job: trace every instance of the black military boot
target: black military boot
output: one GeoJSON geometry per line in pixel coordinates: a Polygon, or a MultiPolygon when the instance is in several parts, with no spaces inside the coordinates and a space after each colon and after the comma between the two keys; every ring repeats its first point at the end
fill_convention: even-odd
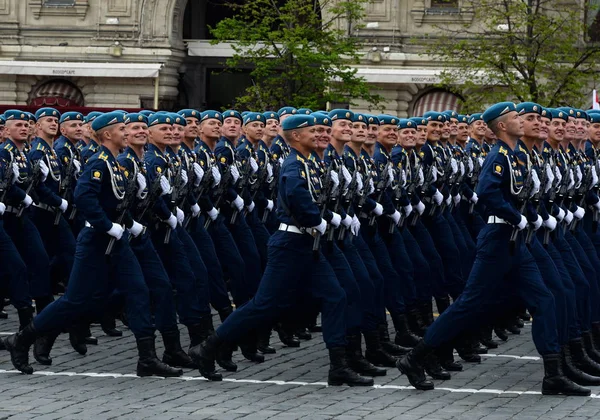
{"type": "Polygon", "coordinates": [[[376,330],[364,332],[363,333],[366,345],[365,357],[368,361],[376,366],[395,367],[397,358],[387,353],[382,347],[379,337],[379,332],[376,330]]]}
{"type": "Polygon", "coordinates": [[[463,336],[457,338],[455,347],[460,358],[466,362],[471,363],[481,363],[481,356],[474,351],[472,343],[469,337],[463,335],[463,336]]]}
{"type": "Polygon", "coordinates": [[[98,345],[98,340],[96,337],[92,336],[90,328],[90,322],[86,322],[82,324],[81,328],[81,332],[83,340],[85,344],[92,345],[98,345]]]}
{"type": "Polygon", "coordinates": [[[435,297],[436,305],[439,314],[442,314],[450,305],[450,299],[447,295],[446,297],[435,297]]]}
{"type": "Polygon", "coordinates": [[[527,322],[531,321],[531,317],[529,313],[528,313],[526,309],[521,309],[518,314],[518,317],[523,321],[527,322]]]}
{"type": "Polygon", "coordinates": [[[600,322],[594,322],[592,323],[591,334],[593,339],[593,343],[595,348],[600,350],[600,322]]]}
{"type": "Polygon", "coordinates": [[[480,341],[478,335],[471,335],[468,339],[468,341],[474,353],[479,354],[487,354],[489,349],[480,343],[480,341]]]}
{"type": "Polygon", "coordinates": [[[114,337],[120,337],[124,334],[121,330],[117,329],[115,317],[111,314],[104,314],[101,320],[100,324],[103,331],[107,336],[114,337]]]}
{"type": "Polygon", "coordinates": [[[579,386],[562,373],[561,358],[559,354],[552,354],[543,356],[544,368],[545,372],[542,385],[542,395],[556,395],[579,396],[590,396],[592,390],[579,386]]]}
{"type": "Polygon", "coordinates": [[[424,360],[423,365],[426,373],[430,376],[435,379],[443,380],[447,380],[451,379],[451,374],[447,371],[443,369],[436,355],[435,351],[427,355],[424,360]]]}
{"type": "Polygon", "coordinates": [[[419,309],[420,309],[421,318],[423,321],[426,328],[434,322],[433,311],[433,305],[432,300],[427,301],[429,302],[425,302],[420,305],[419,309]]]}
{"type": "Polygon", "coordinates": [[[462,364],[454,360],[453,349],[452,345],[443,345],[442,347],[438,348],[435,352],[442,368],[447,371],[462,371],[463,369],[462,364]]]}
{"type": "Polygon", "coordinates": [[[492,338],[492,329],[491,327],[486,325],[480,329],[479,339],[480,343],[484,345],[487,349],[494,349],[498,348],[498,343],[495,342],[492,338]]]}
{"type": "MultiPolygon", "coordinates": [[[[230,343],[222,343],[217,350],[216,355],[216,360],[220,367],[230,372],[237,372],[237,364],[234,363],[232,359],[233,353],[237,348],[236,344],[230,343]]],[[[218,311],[221,322],[224,322],[233,311],[233,308],[230,306],[225,308],[218,311]]]]}
{"type": "Polygon", "coordinates": [[[329,348],[330,369],[328,376],[328,384],[332,386],[340,386],[344,384],[351,386],[371,386],[375,383],[372,378],[368,378],[361,376],[349,367],[346,357],[346,349],[343,347],[338,347],[334,348],[329,348]]]}
{"type": "Polygon", "coordinates": [[[180,339],[180,330],[175,326],[173,329],[161,332],[165,349],[162,359],[162,362],[170,366],[184,368],[195,368],[196,366],[186,352],[182,349],[180,339]]]}
{"type": "Polygon", "coordinates": [[[600,352],[594,345],[593,337],[591,331],[586,331],[582,333],[585,350],[588,355],[591,359],[597,363],[600,363],[600,352]]]}
{"type": "Polygon", "coordinates": [[[430,390],[434,389],[434,385],[432,382],[428,381],[425,375],[423,364],[426,358],[433,350],[421,340],[413,349],[409,354],[398,360],[397,365],[396,365],[400,372],[406,375],[411,385],[419,390],[430,390]]]}
{"type": "Polygon", "coordinates": [[[501,340],[505,342],[508,340],[508,333],[505,328],[499,326],[495,326],[493,329],[496,336],[501,340]]]}
{"type": "Polygon", "coordinates": [[[294,334],[298,339],[303,340],[308,340],[312,339],[312,335],[310,333],[307,328],[303,327],[296,329],[296,330],[294,334]]]}
{"type": "Polygon", "coordinates": [[[393,356],[401,356],[407,354],[410,350],[410,348],[400,346],[390,341],[388,326],[387,322],[378,326],[379,335],[382,348],[387,353],[393,356]]]}
{"type": "Polygon", "coordinates": [[[211,381],[222,381],[222,375],[215,371],[215,360],[219,349],[224,343],[215,332],[212,334],[202,343],[189,349],[189,355],[199,368],[200,374],[211,381]]]}
{"type": "Polygon", "coordinates": [[[280,340],[284,346],[291,347],[300,347],[300,341],[293,335],[293,331],[288,326],[283,323],[278,323],[275,330],[278,334],[280,340]]]}
{"type": "Polygon", "coordinates": [[[409,328],[416,336],[423,337],[426,331],[426,326],[425,326],[418,308],[413,307],[407,312],[406,316],[408,323],[409,328]]]}
{"type": "Polygon", "coordinates": [[[32,322],[22,330],[17,333],[10,336],[3,340],[5,349],[10,352],[11,357],[11,361],[14,367],[21,372],[27,374],[33,374],[33,369],[29,363],[29,349],[35,341],[37,334],[32,322]]]}
{"type": "Polygon", "coordinates": [[[589,357],[585,351],[581,337],[577,339],[573,339],[569,341],[569,345],[574,365],[582,371],[588,374],[596,377],[600,377],[600,366],[589,357]]]}
{"type": "MultiPolygon", "coordinates": [[[[33,354],[36,361],[41,364],[48,366],[52,364],[52,359],[50,356],[50,352],[60,332],[53,332],[40,335],[37,337],[33,347],[33,354]]],[[[54,300],[53,296],[47,296],[49,297],[36,298],[35,301],[36,311],[38,315],[54,300]]]]}
{"type": "Polygon", "coordinates": [[[364,357],[362,353],[361,338],[361,334],[356,334],[354,335],[350,335],[346,337],[348,344],[346,348],[346,359],[349,367],[360,375],[371,376],[386,376],[386,370],[373,365],[366,359],[364,357]]]}
{"type": "Polygon", "coordinates": [[[90,327],[80,322],[77,322],[69,328],[68,332],[69,334],[69,340],[72,347],[78,354],[85,355],[87,352],[87,346],[85,340],[85,330],[90,327]]]}
{"type": "Polygon", "coordinates": [[[264,354],[275,354],[276,350],[270,344],[271,328],[263,328],[257,332],[257,350],[264,354]]]}
{"type": "Polygon", "coordinates": [[[420,338],[412,333],[409,328],[407,319],[404,314],[396,314],[392,315],[392,319],[394,326],[396,330],[396,334],[394,342],[398,345],[411,348],[415,346],[419,342],[420,338]]]}
{"type": "Polygon", "coordinates": [[[257,363],[262,363],[266,360],[263,354],[258,353],[257,346],[257,340],[256,331],[252,331],[247,333],[245,337],[240,341],[239,345],[242,355],[248,360],[257,363]]]}
{"type": "Polygon", "coordinates": [[[18,308],[17,310],[19,322],[19,328],[20,332],[22,330],[28,325],[32,322],[33,318],[34,309],[32,306],[28,306],[23,308],[18,308]]]}
{"type": "Polygon", "coordinates": [[[562,368],[565,375],[571,380],[577,384],[587,386],[591,386],[600,385],[600,377],[596,377],[588,374],[580,370],[575,364],[572,358],[570,350],[569,345],[563,345],[561,354],[562,358],[562,368]]]}
{"type": "Polygon", "coordinates": [[[156,376],[169,377],[178,377],[183,375],[183,371],[179,369],[170,366],[162,362],[157,358],[155,346],[155,336],[150,337],[136,338],[136,340],[139,356],[137,367],[137,375],[141,377],[156,375],[156,376]]]}

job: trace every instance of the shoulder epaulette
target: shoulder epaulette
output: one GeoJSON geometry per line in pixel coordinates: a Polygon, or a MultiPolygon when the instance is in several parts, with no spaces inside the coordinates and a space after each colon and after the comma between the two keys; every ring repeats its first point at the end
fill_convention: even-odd
{"type": "Polygon", "coordinates": [[[505,148],[501,146],[499,149],[499,153],[504,154],[502,155],[508,156],[508,150],[505,148]]]}
{"type": "Polygon", "coordinates": [[[108,156],[105,152],[101,152],[99,156],[97,157],[102,160],[107,161],[108,157],[108,156]]]}

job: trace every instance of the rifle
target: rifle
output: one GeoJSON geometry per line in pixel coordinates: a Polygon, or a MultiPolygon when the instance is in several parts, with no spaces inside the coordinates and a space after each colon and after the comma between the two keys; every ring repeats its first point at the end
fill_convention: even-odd
{"type": "MultiPolygon", "coordinates": [[[[41,158],[36,163],[33,169],[31,177],[30,183],[25,191],[26,195],[30,195],[31,191],[38,185],[41,180],[41,170],[40,166],[41,158]]],[[[21,217],[25,207],[24,203],[20,203],[18,211],[16,216],[17,218],[21,217]]]]}
{"type": "MultiPolygon", "coordinates": [[[[471,182],[473,186],[472,188],[473,192],[475,192],[478,185],[481,168],[481,166],[478,158],[474,158],[474,167],[473,172],[471,176],[471,182]]],[[[475,204],[474,202],[470,202],[468,212],[468,214],[473,214],[475,204]]]]}
{"type": "Polygon", "coordinates": [[[157,199],[161,196],[162,190],[160,183],[160,177],[157,177],[153,183],[146,197],[139,207],[138,206],[138,211],[139,215],[138,220],[142,221],[147,211],[155,204],[157,199]]]}
{"type": "MultiPolygon", "coordinates": [[[[74,158],[71,158],[64,175],[61,179],[59,186],[59,194],[58,194],[61,198],[66,200],[71,191],[72,182],[75,177],[75,171],[74,158]]],[[[55,226],[59,224],[60,219],[62,212],[59,207],[55,211],[55,217],[54,224],[55,226]]],[[[73,208],[72,212],[69,216],[69,220],[71,220],[75,217],[76,209],[73,208]]]]}
{"type": "MultiPolygon", "coordinates": [[[[194,202],[198,202],[201,196],[204,195],[206,191],[212,183],[213,179],[212,173],[210,170],[206,170],[203,179],[198,187],[193,186],[190,191],[190,194],[193,194],[194,202]]],[[[183,226],[186,230],[189,224],[192,219],[192,215],[187,215],[184,220],[183,226]]],[[[194,177],[195,180],[195,174],[194,177]]]]}
{"type": "MultiPolygon", "coordinates": [[[[538,172],[541,174],[540,181],[540,189],[536,195],[532,197],[532,201],[536,204],[536,211],[538,214],[541,207],[542,203],[541,197],[543,193],[546,182],[546,178],[547,178],[545,169],[538,172]]],[[[533,238],[535,231],[534,226],[529,226],[527,232],[525,240],[525,244],[530,244],[533,238]]]]}
{"type": "MultiPolygon", "coordinates": [[[[180,165],[180,169],[176,176],[175,181],[171,195],[171,204],[176,207],[180,200],[182,195],[185,197],[183,191],[185,186],[181,174],[183,169],[180,165]]],[[[170,237],[172,229],[168,226],[164,238],[164,244],[168,244],[170,240],[170,237]]],[[[188,180],[189,183],[189,177],[188,180]]]]}
{"type": "MultiPolygon", "coordinates": [[[[217,190],[215,194],[217,196],[217,200],[214,204],[214,207],[219,210],[221,203],[225,196],[226,192],[229,187],[230,180],[232,177],[229,167],[223,174],[217,190]]],[[[205,222],[204,228],[208,230],[208,228],[212,222],[212,218],[208,217],[205,222]]]]}
{"type": "MultiPolygon", "coordinates": [[[[348,213],[354,196],[355,196],[358,184],[357,180],[359,173],[357,168],[353,173],[351,182],[345,194],[340,197],[340,206],[342,206],[341,201],[343,199],[345,203],[345,207],[344,209],[346,213],[348,213]]],[[[337,239],[341,241],[344,239],[345,233],[345,229],[340,225],[340,231],[337,239]]]]}
{"type": "MultiPolygon", "coordinates": [[[[245,190],[250,182],[251,173],[251,167],[250,162],[251,156],[249,156],[243,169],[240,175],[241,179],[238,186],[239,190],[239,195],[243,200],[243,194],[245,190]]],[[[234,224],[237,218],[239,212],[236,207],[233,210],[232,216],[230,220],[230,224],[234,224]]]]}
{"type": "MultiPolygon", "coordinates": [[[[586,171],[583,179],[577,191],[578,205],[583,208],[585,204],[585,195],[589,190],[591,185],[592,177],[591,166],[586,166],[586,171]]],[[[576,229],[579,219],[574,218],[570,226],[570,231],[574,231],[576,229]]]]}
{"type": "MultiPolygon", "coordinates": [[[[266,165],[261,169],[259,169],[257,178],[255,182],[250,184],[249,188],[249,192],[251,196],[251,201],[254,201],[261,187],[264,183],[266,181],[267,175],[266,165]]],[[[243,214],[245,217],[248,213],[248,210],[244,209],[243,214]]]]}
{"type": "MultiPolygon", "coordinates": [[[[421,191],[421,196],[424,197],[427,191],[433,183],[433,178],[434,164],[433,164],[429,166],[429,169],[424,179],[423,186],[422,184],[421,191]]],[[[420,216],[419,215],[416,211],[411,221],[411,226],[415,226],[420,216]]]]}
{"type": "MultiPolygon", "coordinates": [[[[127,180],[127,184],[124,196],[123,198],[117,207],[117,212],[120,214],[117,218],[116,223],[122,226],[125,218],[128,212],[132,202],[134,201],[138,186],[135,178],[136,177],[132,176],[127,180]]],[[[105,253],[106,256],[111,256],[112,251],[117,238],[111,237],[106,250],[105,253]]]]}
{"type": "MultiPolygon", "coordinates": [[[[331,191],[333,183],[331,179],[332,164],[328,168],[323,180],[322,188],[316,203],[320,210],[321,221],[327,209],[327,204],[331,191]]],[[[314,254],[318,259],[318,255],[320,247],[320,240],[322,235],[318,231],[314,231],[314,236],[313,247],[312,249],[314,254]]],[[[306,175],[309,177],[309,174],[306,175]]],[[[307,181],[310,182],[310,179],[307,181]]]]}
{"type": "MultiPolygon", "coordinates": [[[[523,186],[517,197],[521,204],[519,210],[522,215],[525,211],[529,198],[532,187],[532,168],[528,172],[527,177],[523,186]]],[[[516,245],[516,241],[518,236],[519,230],[518,226],[515,226],[511,234],[510,241],[509,240],[510,246],[511,254],[514,254],[515,249],[516,245]]]]}
{"type": "Polygon", "coordinates": [[[2,192],[2,196],[0,200],[0,202],[4,203],[12,182],[13,175],[12,168],[9,162],[6,162],[9,164],[5,165],[4,176],[0,182],[0,191],[2,192]]]}
{"type": "MultiPolygon", "coordinates": [[[[381,202],[385,189],[386,181],[385,177],[387,176],[391,163],[391,159],[389,159],[381,174],[375,188],[375,193],[377,196],[377,203],[381,202]]],[[[363,204],[366,200],[366,194],[363,195],[359,201],[359,209],[362,209],[363,204]]],[[[369,221],[369,226],[373,226],[376,220],[376,216],[372,215],[369,221]]],[[[367,189],[372,177],[372,172],[373,171],[369,170],[369,176],[365,185],[367,185],[367,189]]]]}
{"type": "MultiPolygon", "coordinates": [[[[278,185],[280,169],[280,165],[277,161],[273,166],[273,177],[272,181],[268,184],[268,198],[273,201],[277,198],[278,189],[278,185]]],[[[270,211],[266,207],[262,217],[262,222],[266,224],[270,211]]]]}

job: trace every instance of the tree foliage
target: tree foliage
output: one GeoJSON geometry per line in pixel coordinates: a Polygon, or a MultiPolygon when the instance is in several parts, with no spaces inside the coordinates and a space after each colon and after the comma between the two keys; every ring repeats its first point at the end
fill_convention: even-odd
{"type": "Polygon", "coordinates": [[[210,31],[216,39],[212,42],[231,42],[235,54],[225,62],[229,72],[245,68],[251,71],[252,84],[236,101],[235,106],[250,109],[276,109],[285,105],[308,107],[314,109],[324,108],[327,102],[338,103],[351,102],[351,98],[359,98],[376,105],[382,98],[371,93],[368,85],[350,65],[359,62],[359,45],[357,39],[349,36],[349,27],[363,18],[365,5],[369,0],[253,0],[227,4],[234,10],[234,16],[221,21],[210,31]]]}
{"type": "Polygon", "coordinates": [[[431,44],[427,51],[444,64],[443,85],[466,97],[465,106],[467,111],[479,110],[482,105],[509,99],[521,101],[533,101],[549,107],[567,104],[582,107],[587,101],[586,93],[597,72],[596,62],[600,56],[600,49],[598,45],[587,42],[583,8],[584,0],[466,0],[463,6],[474,14],[473,23],[459,28],[455,26],[442,28],[445,35],[431,44]]]}

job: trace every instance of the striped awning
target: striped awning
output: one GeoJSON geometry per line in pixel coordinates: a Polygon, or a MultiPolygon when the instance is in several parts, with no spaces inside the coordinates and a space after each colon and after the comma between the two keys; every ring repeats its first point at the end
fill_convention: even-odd
{"type": "Polygon", "coordinates": [[[458,112],[460,107],[460,98],[454,94],[450,92],[442,90],[437,90],[426,93],[415,102],[411,116],[421,116],[426,112],[431,111],[435,111],[439,112],[447,110],[454,110],[458,112]]]}
{"type": "Polygon", "coordinates": [[[81,91],[74,85],[66,81],[55,80],[57,81],[51,81],[40,86],[34,91],[28,105],[41,107],[44,106],[57,106],[61,107],[84,106],[84,97],[81,91]]]}

